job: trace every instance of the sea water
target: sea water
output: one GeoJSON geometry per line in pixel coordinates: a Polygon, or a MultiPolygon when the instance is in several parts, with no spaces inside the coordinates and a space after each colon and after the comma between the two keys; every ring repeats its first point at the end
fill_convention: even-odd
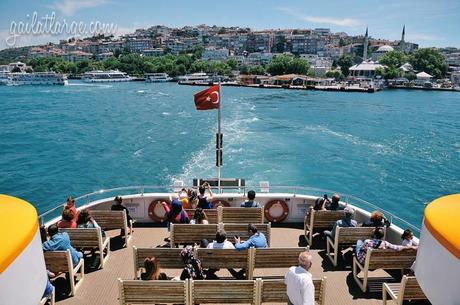
{"type": "MultiPolygon", "coordinates": [[[[375,204],[419,226],[422,218],[424,205],[439,196],[460,191],[460,93],[441,92],[389,90],[371,94],[229,87],[222,87],[222,129],[224,136],[224,156],[223,177],[245,178],[247,184],[258,185],[259,181],[269,181],[271,185],[311,186],[355,195],[375,204]]],[[[215,139],[217,111],[195,111],[192,94],[204,88],[178,85],[174,83],[150,83],[138,82],[109,84],[88,84],[73,81],[69,86],[42,86],[0,87],[0,192],[20,197],[34,204],[40,213],[64,201],[68,195],[76,196],[102,189],[133,185],[170,185],[177,179],[189,184],[195,177],[216,177],[215,158],[215,139]]]]}

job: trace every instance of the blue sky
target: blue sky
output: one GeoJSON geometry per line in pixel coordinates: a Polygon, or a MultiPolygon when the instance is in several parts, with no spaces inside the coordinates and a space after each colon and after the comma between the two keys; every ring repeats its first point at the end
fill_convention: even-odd
{"type": "MultiPolygon", "coordinates": [[[[201,24],[231,26],[231,25],[246,26],[256,29],[279,28],[304,28],[327,27],[336,32],[346,32],[350,34],[362,34],[368,25],[370,36],[377,38],[400,39],[402,25],[406,24],[406,40],[418,43],[423,47],[435,46],[442,47],[449,46],[460,47],[460,0],[391,0],[305,1],[240,0],[228,1],[192,1],[178,0],[174,1],[152,0],[131,1],[111,0],[59,0],[37,1],[12,1],[0,0],[0,49],[7,47],[5,39],[9,37],[12,24],[26,21],[30,23],[32,14],[36,11],[39,18],[49,15],[54,11],[58,21],[84,23],[89,27],[90,22],[116,23],[119,35],[130,32],[137,28],[160,24],[170,26],[196,25],[201,24]]],[[[68,38],[69,35],[19,35],[16,46],[43,43],[49,41],[57,41],[61,38],[68,38]]]]}

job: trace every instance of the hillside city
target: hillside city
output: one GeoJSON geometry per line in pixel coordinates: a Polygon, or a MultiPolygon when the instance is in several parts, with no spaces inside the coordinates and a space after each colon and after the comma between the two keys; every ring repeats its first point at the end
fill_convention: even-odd
{"type": "Polygon", "coordinates": [[[440,79],[450,82],[449,87],[460,83],[460,49],[454,47],[421,49],[417,43],[405,41],[406,30],[404,25],[401,30],[401,39],[393,40],[372,38],[370,31],[366,30],[363,35],[351,36],[343,32],[334,33],[328,28],[302,29],[286,29],[255,31],[248,28],[210,26],[204,25],[175,28],[157,25],[146,29],[138,29],[133,33],[118,37],[101,35],[82,39],[61,40],[58,44],[50,43],[44,45],[0,51],[0,63],[7,64],[10,60],[26,62],[29,66],[12,64],[0,66],[0,71],[53,71],[76,76],[88,71],[97,70],[117,69],[135,76],[143,76],[144,73],[165,72],[173,77],[195,72],[232,76],[239,75],[280,75],[293,73],[313,77],[332,77],[340,81],[347,77],[357,77],[393,79],[403,78],[414,80],[420,76],[423,82],[427,80],[440,79]]]}

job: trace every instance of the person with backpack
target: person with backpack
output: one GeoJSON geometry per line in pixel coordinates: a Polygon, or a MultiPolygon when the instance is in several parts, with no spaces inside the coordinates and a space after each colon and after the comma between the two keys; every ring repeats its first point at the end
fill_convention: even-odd
{"type": "Polygon", "coordinates": [[[242,207],[261,207],[259,203],[255,201],[256,194],[254,190],[249,190],[247,194],[247,200],[239,205],[242,207]]]}
{"type": "Polygon", "coordinates": [[[201,262],[199,259],[194,256],[194,250],[192,246],[186,246],[181,252],[181,256],[185,266],[180,276],[180,280],[190,279],[199,280],[205,279],[205,278],[201,262]]]}
{"type": "Polygon", "coordinates": [[[413,246],[404,246],[391,244],[390,242],[383,240],[384,234],[384,230],[380,227],[376,227],[373,232],[373,239],[366,239],[364,242],[360,240],[357,242],[356,251],[356,257],[360,264],[364,264],[367,252],[369,248],[378,249],[392,249],[396,251],[400,251],[406,249],[417,249],[413,246]]]}

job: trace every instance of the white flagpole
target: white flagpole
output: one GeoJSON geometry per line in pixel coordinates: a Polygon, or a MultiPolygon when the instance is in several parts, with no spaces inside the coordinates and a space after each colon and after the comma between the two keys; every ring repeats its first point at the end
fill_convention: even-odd
{"type": "MultiPolygon", "coordinates": [[[[222,95],[221,84],[219,80],[219,102],[218,115],[217,134],[216,141],[220,142],[221,130],[221,115],[222,99],[222,95]]],[[[218,188],[219,194],[221,191],[221,173],[220,154],[223,147],[221,142],[219,146],[218,145],[218,150],[216,155],[217,159],[216,161],[218,165],[217,168],[218,188]]]]}

